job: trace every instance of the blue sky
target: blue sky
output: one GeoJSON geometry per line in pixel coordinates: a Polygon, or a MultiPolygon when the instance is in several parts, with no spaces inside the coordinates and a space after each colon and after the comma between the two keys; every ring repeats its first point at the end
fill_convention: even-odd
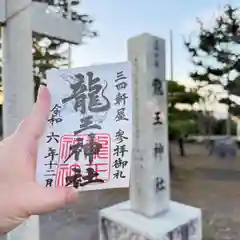
{"type": "Polygon", "coordinates": [[[167,42],[167,75],[169,75],[169,32],[172,28],[174,36],[174,63],[175,67],[174,71],[175,79],[182,82],[189,83],[188,74],[190,67],[188,56],[183,44],[183,36],[187,37],[196,30],[196,18],[199,17],[205,22],[209,22],[223,5],[229,3],[239,6],[240,4],[239,0],[159,0],[82,0],[80,11],[91,15],[95,20],[94,28],[99,32],[100,36],[94,39],[85,39],[85,44],[74,48],[73,53],[73,66],[83,66],[95,64],[122,61],[127,60],[127,48],[126,43],[127,39],[145,32],[164,38],[167,42]]]}

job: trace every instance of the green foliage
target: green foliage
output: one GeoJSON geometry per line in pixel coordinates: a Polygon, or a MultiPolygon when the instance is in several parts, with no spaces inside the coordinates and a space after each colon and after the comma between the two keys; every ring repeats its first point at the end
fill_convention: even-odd
{"type": "Polygon", "coordinates": [[[234,108],[239,108],[232,97],[235,96],[240,96],[240,57],[240,20],[239,9],[228,5],[226,5],[221,15],[214,20],[213,27],[206,26],[200,21],[198,21],[199,25],[199,31],[196,42],[192,41],[184,41],[196,70],[190,74],[191,78],[197,82],[201,87],[206,85],[221,86],[224,90],[227,96],[219,102],[226,104],[229,108],[230,112],[234,115],[234,108]]]}
{"type": "MultiPolygon", "coordinates": [[[[61,53],[61,49],[65,43],[59,40],[47,38],[42,38],[44,37],[38,35],[34,35],[33,39],[33,43],[34,55],[33,54],[34,62],[34,70],[35,92],[35,99],[36,97],[38,88],[40,84],[41,79],[45,77],[46,71],[53,68],[57,68],[62,67],[67,65],[67,60],[65,56],[61,53]]],[[[72,21],[81,21],[85,26],[86,31],[83,34],[83,36],[88,37],[94,37],[97,35],[95,31],[91,31],[89,30],[92,23],[93,22],[88,15],[84,14],[80,14],[80,13],[74,10],[80,5],[80,0],[74,0],[70,1],[68,0],[33,0],[39,2],[45,2],[54,9],[52,10],[57,10],[65,19],[70,17],[72,21]]]]}
{"type": "Polygon", "coordinates": [[[41,41],[43,41],[42,37],[40,36],[35,35],[33,38],[33,68],[35,87],[35,100],[36,98],[37,93],[41,80],[42,79],[46,77],[45,74],[47,70],[64,66],[67,62],[66,58],[60,54],[59,49],[61,45],[59,41],[55,40],[44,39],[46,43],[42,44],[41,45],[41,41]]]}
{"type": "MultiPolygon", "coordinates": [[[[41,36],[42,35],[34,34],[33,37],[33,58],[34,62],[33,64],[33,68],[35,87],[35,98],[36,100],[37,91],[39,87],[41,79],[45,78],[46,71],[53,68],[57,68],[62,67],[67,65],[67,59],[61,51],[65,46],[67,44],[62,41],[41,36]]],[[[83,35],[85,37],[94,37],[98,35],[95,31],[91,31],[90,28],[93,21],[91,20],[89,16],[85,14],[81,14],[74,10],[80,4],[80,0],[72,0],[69,5],[68,0],[32,0],[38,2],[44,2],[48,4],[52,11],[57,11],[61,16],[65,18],[69,18],[69,13],[71,12],[70,18],[74,21],[80,21],[85,25],[83,35]]],[[[1,67],[0,69],[0,77],[1,75],[1,67]]]]}
{"type": "Polygon", "coordinates": [[[173,81],[168,81],[168,109],[169,131],[169,138],[171,139],[175,139],[181,136],[184,136],[196,132],[196,115],[195,111],[189,110],[182,110],[177,107],[177,104],[184,104],[190,106],[191,106],[195,103],[199,102],[200,98],[199,94],[194,90],[187,91],[185,86],[178,83],[179,82],[173,81]]]}
{"type": "MultiPolygon", "coordinates": [[[[213,135],[223,135],[225,131],[224,132],[225,128],[225,121],[224,119],[216,120],[215,118],[213,129],[213,135]]],[[[231,123],[231,135],[236,135],[236,131],[237,127],[235,122],[233,120],[231,123]]]]}
{"type": "Polygon", "coordinates": [[[195,89],[190,89],[190,91],[187,91],[185,86],[180,84],[175,81],[168,81],[168,99],[169,107],[175,108],[177,103],[192,105],[196,102],[199,102],[200,98],[200,96],[195,89]]]}

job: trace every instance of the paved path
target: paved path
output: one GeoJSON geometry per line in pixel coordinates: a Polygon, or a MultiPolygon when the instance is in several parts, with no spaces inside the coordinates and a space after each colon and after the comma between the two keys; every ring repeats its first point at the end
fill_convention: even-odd
{"type": "MultiPolygon", "coordinates": [[[[226,240],[228,239],[239,240],[239,222],[235,218],[240,215],[239,204],[239,198],[234,195],[235,191],[230,189],[237,189],[233,186],[238,185],[237,180],[240,180],[240,171],[227,169],[212,169],[199,167],[195,176],[195,181],[187,182],[187,185],[180,181],[179,186],[173,186],[172,199],[181,202],[199,207],[201,207],[204,213],[204,218],[210,221],[209,226],[214,222],[214,227],[207,227],[208,231],[214,231],[214,235],[216,240],[226,240]]],[[[73,205],[50,214],[40,217],[40,240],[98,240],[98,215],[100,209],[128,199],[128,189],[119,189],[117,190],[108,190],[85,192],[79,194],[79,198],[77,203],[73,205]]]]}
{"type": "Polygon", "coordinates": [[[201,167],[196,169],[198,170],[200,175],[207,180],[224,181],[240,181],[240,170],[227,169],[217,168],[211,168],[213,169],[205,168],[201,167]]]}
{"type": "MultiPolygon", "coordinates": [[[[180,158],[173,152],[173,158],[177,168],[182,170],[183,178],[175,179],[172,182],[172,199],[183,203],[202,208],[204,221],[204,240],[240,240],[240,190],[239,186],[240,174],[240,160],[226,162],[210,158],[205,150],[201,146],[195,145],[186,145],[187,157],[180,158]]],[[[80,193],[78,202],[74,205],[51,214],[40,217],[41,240],[98,240],[98,214],[100,209],[128,199],[128,190],[119,189],[117,190],[107,190],[80,193]]]]}
{"type": "Polygon", "coordinates": [[[79,194],[79,198],[77,203],[73,205],[53,213],[45,215],[40,217],[40,239],[43,240],[98,240],[98,218],[99,210],[104,207],[109,206],[122,201],[128,200],[128,193],[127,189],[119,189],[117,190],[107,190],[87,192],[79,194]]]}

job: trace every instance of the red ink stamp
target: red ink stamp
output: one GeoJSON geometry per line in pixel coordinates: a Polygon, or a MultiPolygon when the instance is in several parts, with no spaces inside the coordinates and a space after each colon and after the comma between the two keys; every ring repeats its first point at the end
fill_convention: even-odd
{"type": "Polygon", "coordinates": [[[78,135],[63,135],[60,140],[59,154],[58,159],[58,165],[56,175],[55,187],[66,186],[71,182],[80,185],[77,187],[88,185],[85,183],[98,183],[107,182],[110,180],[111,172],[111,140],[109,134],[101,133],[91,134],[82,133],[78,135]]]}

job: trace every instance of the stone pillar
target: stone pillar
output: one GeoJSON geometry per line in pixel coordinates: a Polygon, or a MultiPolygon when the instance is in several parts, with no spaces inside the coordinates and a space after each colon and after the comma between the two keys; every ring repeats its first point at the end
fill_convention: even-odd
{"type": "Polygon", "coordinates": [[[31,17],[31,13],[27,10],[31,3],[31,0],[6,0],[6,15],[8,19],[5,27],[2,28],[3,34],[3,83],[4,93],[3,116],[3,131],[4,137],[11,135],[15,130],[22,119],[27,116],[30,112],[34,102],[34,90],[33,73],[32,69],[33,65],[32,52],[32,38],[31,17]]]}
{"type": "Polygon", "coordinates": [[[132,169],[130,195],[131,209],[146,216],[151,217],[167,210],[169,206],[170,196],[169,176],[168,141],[168,127],[167,108],[167,93],[165,75],[165,41],[159,38],[153,37],[147,34],[129,40],[128,44],[129,54],[128,58],[132,63],[133,81],[133,150],[132,169]]]}
{"type": "Polygon", "coordinates": [[[128,40],[128,47],[129,59],[132,64],[133,98],[133,154],[131,174],[130,197],[130,201],[118,204],[100,211],[100,240],[130,239],[153,240],[202,240],[201,223],[201,210],[193,207],[170,201],[169,163],[168,128],[167,97],[167,82],[165,78],[165,41],[157,37],[147,34],[143,34],[128,40]]]}

